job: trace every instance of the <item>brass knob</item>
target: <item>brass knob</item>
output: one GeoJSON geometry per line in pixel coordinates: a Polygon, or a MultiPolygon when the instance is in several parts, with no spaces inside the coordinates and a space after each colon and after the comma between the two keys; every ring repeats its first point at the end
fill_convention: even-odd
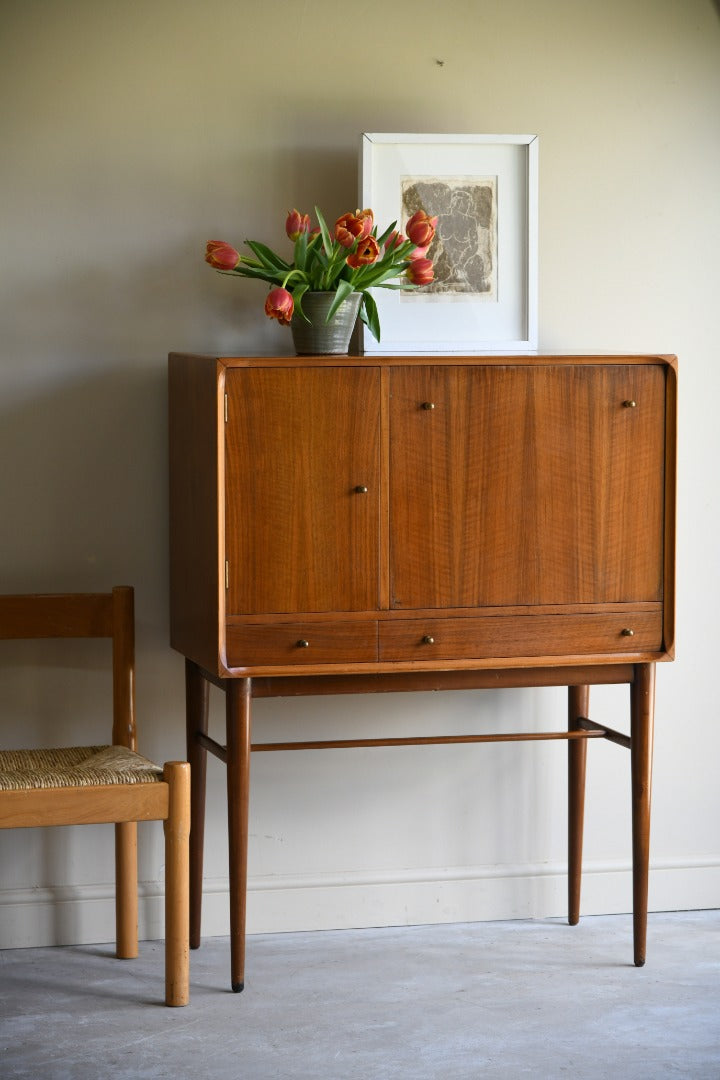
{"type": "Polygon", "coordinates": [[[635,408],[637,405],[636,401],[631,399],[623,400],[623,407],[628,408],[635,408]]]}
{"type": "Polygon", "coordinates": [[[364,494],[368,492],[367,486],[363,485],[357,485],[354,489],[355,493],[360,494],[364,494]]]}
{"type": "Polygon", "coordinates": [[[436,407],[434,402],[431,402],[427,401],[422,403],[422,408],[425,410],[432,410],[436,407]]]}
{"type": "Polygon", "coordinates": [[[296,644],[298,648],[308,648],[310,644],[308,640],[303,639],[299,639],[296,644]]]}
{"type": "Polygon", "coordinates": [[[422,643],[426,645],[433,645],[435,642],[435,638],[430,635],[425,635],[422,639],[422,643]]]}
{"type": "Polygon", "coordinates": [[[621,632],[622,637],[623,636],[630,637],[634,636],[634,630],[630,628],[623,628],[621,632]]]}

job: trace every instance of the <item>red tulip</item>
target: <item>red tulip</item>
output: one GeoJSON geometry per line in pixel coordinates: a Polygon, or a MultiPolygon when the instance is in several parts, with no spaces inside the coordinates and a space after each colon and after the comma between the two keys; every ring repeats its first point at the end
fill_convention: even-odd
{"type": "Polygon", "coordinates": [[[295,209],[288,213],[286,221],[286,232],[290,240],[296,241],[302,232],[310,232],[310,219],[308,214],[302,215],[295,209]]]}
{"type": "Polygon", "coordinates": [[[430,284],[434,278],[434,270],[432,261],[426,258],[418,258],[410,261],[406,270],[406,274],[408,279],[412,284],[420,286],[430,284]]]}
{"type": "Polygon", "coordinates": [[[265,312],[268,317],[277,319],[281,325],[289,325],[294,309],[294,303],[292,295],[284,288],[278,287],[270,291],[265,302],[265,312]]]}
{"type": "Polygon", "coordinates": [[[384,246],[386,251],[400,246],[405,243],[407,238],[401,233],[396,230],[393,230],[385,242],[384,246]]]}
{"type": "Polygon", "coordinates": [[[354,214],[348,212],[340,217],[335,223],[335,237],[343,247],[352,247],[357,239],[364,239],[370,235],[373,225],[373,211],[369,209],[357,210],[354,214]]]}
{"type": "Polygon", "coordinates": [[[433,240],[438,220],[437,216],[433,217],[429,217],[424,211],[419,210],[411,217],[407,223],[406,228],[407,235],[410,240],[419,247],[427,247],[433,240]]]}
{"type": "Polygon", "coordinates": [[[356,252],[347,257],[346,261],[349,266],[353,268],[357,268],[364,265],[369,265],[375,262],[379,255],[379,246],[376,239],[372,236],[368,236],[359,242],[356,252]]]}
{"type": "Polygon", "coordinates": [[[210,265],[219,270],[231,270],[235,268],[240,261],[240,255],[235,249],[225,242],[219,241],[211,241],[207,243],[205,259],[210,265]]]}

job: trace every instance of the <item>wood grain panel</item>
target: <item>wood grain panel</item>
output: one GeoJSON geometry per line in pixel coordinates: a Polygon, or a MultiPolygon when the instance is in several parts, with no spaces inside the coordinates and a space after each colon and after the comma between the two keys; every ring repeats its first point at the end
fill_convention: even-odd
{"type": "Polygon", "coordinates": [[[660,649],[662,640],[662,614],[659,607],[656,612],[618,613],[603,615],[541,615],[480,618],[401,620],[383,623],[380,628],[379,647],[381,660],[419,660],[423,661],[560,655],[616,653],[626,655],[660,649]]]}
{"type": "Polygon", "coordinates": [[[380,374],[377,369],[298,366],[294,368],[235,369],[227,373],[228,421],[226,428],[226,555],[230,566],[226,614],[271,612],[367,610],[377,608],[379,593],[380,459],[380,374]]]}
{"type": "Polygon", "coordinates": [[[253,665],[269,665],[296,666],[340,662],[372,662],[377,660],[377,623],[371,620],[346,622],[335,621],[323,623],[315,621],[286,623],[239,625],[228,626],[226,635],[228,663],[234,667],[245,667],[253,665]]]}
{"type": "Polygon", "coordinates": [[[33,595],[0,595],[0,639],[39,639],[61,637],[111,637],[113,633],[113,601],[110,594],[37,594],[33,595]]]}
{"type": "Polygon", "coordinates": [[[3,792],[3,827],[8,828],[155,820],[167,817],[169,801],[168,784],[160,782],[149,784],[121,785],[101,785],[92,787],[12,790],[3,792]]]}
{"type": "Polygon", "coordinates": [[[168,367],[170,481],[169,486],[170,572],[170,622],[172,647],[210,667],[217,667],[219,616],[219,575],[218,378],[218,362],[210,357],[170,354],[168,367]]]}
{"type": "Polygon", "coordinates": [[[391,604],[395,608],[656,601],[662,598],[663,560],[665,375],[662,365],[618,366],[405,367],[392,370],[390,421],[391,604]]]}

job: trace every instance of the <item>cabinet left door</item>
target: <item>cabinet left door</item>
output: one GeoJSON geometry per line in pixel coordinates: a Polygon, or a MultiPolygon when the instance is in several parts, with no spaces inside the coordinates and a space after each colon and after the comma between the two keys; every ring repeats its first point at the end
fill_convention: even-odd
{"type": "Polygon", "coordinates": [[[380,373],[376,367],[359,368],[301,366],[237,368],[226,372],[227,416],[225,427],[225,555],[227,563],[226,616],[376,610],[379,602],[380,450],[380,373]]]}

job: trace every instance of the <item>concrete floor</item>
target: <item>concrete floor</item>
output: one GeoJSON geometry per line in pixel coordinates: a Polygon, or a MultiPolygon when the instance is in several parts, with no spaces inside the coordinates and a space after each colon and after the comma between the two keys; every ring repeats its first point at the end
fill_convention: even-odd
{"type": "Polygon", "coordinates": [[[227,938],[208,939],[191,958],[191,1005],[182,1009],[164,1008],[162,943],[144,943],[137,961],[115,961],[110,946],[0,951],[0,1076],[5,1080],[98,1080],[175,1078],[245,1080],[458,1080],[531,1077],[541,1080],[662,1080],[669,1077],[720,1080],[720,911],[650,915],[647,966],[637,970],[631,963],[631,917],[623,916],[584,918],[576,928],[551,920],[254,936],[249,939],[246,990],[239,996],[229,992],[227,938]]]}

